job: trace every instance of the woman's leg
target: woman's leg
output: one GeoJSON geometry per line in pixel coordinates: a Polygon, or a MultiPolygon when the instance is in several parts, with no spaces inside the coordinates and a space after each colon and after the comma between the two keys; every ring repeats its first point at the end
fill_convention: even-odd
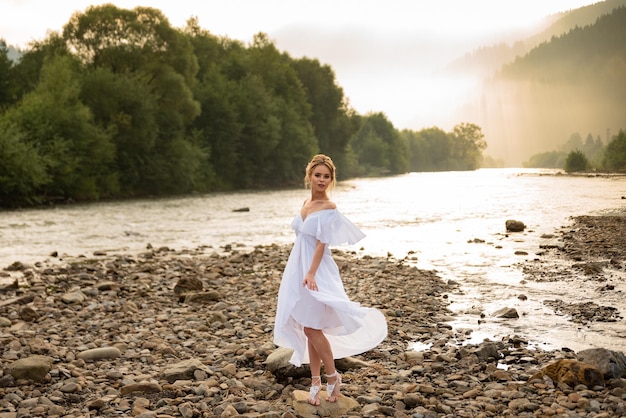
{"type": "Polygon", "coordinates": [[[331,345],[321,330],[304,327],[304,331],[308,341],[310,364],[312,376],[319,376],[322,361],[324,363],[326,374],[329,378],[328,383],[333,388],[337,387],[337,390],[331,390],[335,393],[328,393],[327,401],[335,402],[339,395],[339,387],[336,383],[340,383],[339,376],[336,371],[331,345]]]}
{"type": "Polygon", "coordinates": [[[310,364],[312,372],[313,374],[314,361],[317,361],[317,369],[318,375],[321,366],[320,362],[324,363],[326,374],[333,374],[335,371],[335,365],[331,347],[329,342],[321,330],[304,327],[304,332],[307,337],[309,350],[310,364]]]}
{"type": "Polygon", "coordinates": [[[308,342],[308,346],[310,363],[311,375],[314,376],[320,376],[321,364],[321,359],[317,351],[309,338],[308,342]]]}
{"type": "Polygon", "coordinates": [[[321,388],[321,376],[320,372],[321,368],[321,362],[320,357],[315,348],[308,340],[308,346],[310,362],[311,376],[311,386],[308,401],[310,404],[316,406],[320,404],[319,395],[321,388]]]}

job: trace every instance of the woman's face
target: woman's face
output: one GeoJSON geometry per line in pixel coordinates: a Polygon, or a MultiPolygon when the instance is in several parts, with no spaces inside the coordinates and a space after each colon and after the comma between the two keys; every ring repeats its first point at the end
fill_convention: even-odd
{"type": "Polygon", "coordinates": [[[332,181],[331,171],[327,166],[323,164],[319,164],[313,168],[311,172],[310,181],[311,187],[313,191],[321,192],[325,192],[332,181]]]}

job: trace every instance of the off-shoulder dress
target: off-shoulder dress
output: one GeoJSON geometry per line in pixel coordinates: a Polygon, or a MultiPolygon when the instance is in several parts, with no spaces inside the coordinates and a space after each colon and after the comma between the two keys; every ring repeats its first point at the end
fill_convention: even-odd
{"type": "Polygon", "coordinates": [[[274,331],[274,343],[279,346],[294,349],[290,362],[297,366],[309,362],[309,357],[304,327],[322,329],[331,345],[335,359],[342,358],[362,353],[375,347],[383,341],[387,334],[387,323],[383,314],[375,308],[363,307],[358,303],[350,300],[345,291],[337,264],[332,257],[329,246],[354,244],[366,236],[348,219],[336,209],[326,209],[309,214],[304,220],[299,212],[290,225],[295,230],[296,238],[285,268],[279,290],[274,331]],[[304,276],[309,269],[314,255],[317,240],[326,244],[321,262],[315,276],[318,291],[310,290],[303,285],[304,276]]]}

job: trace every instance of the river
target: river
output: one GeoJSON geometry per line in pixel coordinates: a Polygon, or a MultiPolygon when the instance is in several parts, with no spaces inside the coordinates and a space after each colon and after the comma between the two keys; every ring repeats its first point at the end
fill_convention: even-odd
{"type": "MultiPolygon", "coordinates": [[[[437,270],[442,278],[456,280],[463,290],[450,296],[451,308],[457,315],[452,327],[474,329],[473,338],[496,338],[516,334],[549,348],[568,347],[575,350],[598,346],[622,351],[626,338],[625,322],[595,324],[582,329],[543,305],[542,300],[558,298],[572,303],[589,300],[591,296],[581,288],[563,288],[563,284],[524,282],[518,263],[535,258],[540,244],[546,244],[543,234],[553,234],[568,223],[571,215],[626,213],[626,176],[568,176],[552,170],[508,169],[483,169],[470,172],[414,173],[392,177],[353,179],[339,183],[332,195],[340,210],[366,233],[367,237],[351,248],[361,254],[402,258],[420,268],[437,270]],[[478,326],[479,311],[488,315],[501,307],[513,307],[524,314],[520,320],[485,320],[478,326]],[[528,226],[524,233],[506,234],[506,219],[520,220],[528,226]],[[529,297],[525,302],[517,298],[521,293],[529,297]],[[526,251],[528,256],[515,255],[516,251],[526,251]]],[[[54,258],[50,255],[90,255],[95,251],[139,253],[149,244],[155,247],[166,246],[178,250],[208,245],[218,251],[227,244],[238,245],[245,249],[259,244],[290,243],[294,236],[288,225],[309,193],[303,189],[220,193],[182,197],[79,204],[0,212],[0,268],[19,260],[27,264],[54,258]]],[[[611,303],[626,316],[626,302],[617,296],[611,303]]],[[[626,293],[625,277],[618,277],[615,295],[626,293]]]]}

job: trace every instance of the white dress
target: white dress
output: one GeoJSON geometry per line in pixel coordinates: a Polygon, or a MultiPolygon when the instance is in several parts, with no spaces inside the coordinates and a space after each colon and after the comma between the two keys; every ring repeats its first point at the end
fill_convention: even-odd
{"type": "Polygon", "coordinates": [[[348,298],[343,285],[337,265],[332,257],[329,246],[336,245],[354,244],[366,236],[357,227],[336,209],[326,209],[309,214],[304,221],[298,212],[291,225],[297,235],[285,268],[279,290],[274,332],[274,343],[279,346],[294,349],[290,362],[297,366],[309,362],[309,356],[306,337],[302,328],[306,327],[323,330],[331,345],[335,359],[360,354],[373,348],[383,341],[387,334],[387,324],[384,315],[377,309],[364,307],[348,298]],[[323,256],[315,277],[318,291],[312,291],[303,285],[304,276],[309,269],[314,255],[317,240],[326,244],[323,256]]]}

